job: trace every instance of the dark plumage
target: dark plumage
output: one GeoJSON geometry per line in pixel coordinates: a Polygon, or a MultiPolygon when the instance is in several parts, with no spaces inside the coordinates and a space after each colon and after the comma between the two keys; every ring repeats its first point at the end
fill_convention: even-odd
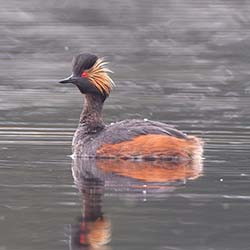
{"type": "Polygon", "coordinates": [[[74,60],[72,61],[73,67],[73,75],[77,76],[81,76],[82,72],[85,70],[87,70],[93,67],[93,66],[96,62],[98,58],[97,56],[90,54],[81,54],[72,59],[74,60]]]}
{"type": "Polygon", "coordinates": [[[202,152],[202,143],[198,138],[189,136],[164,123],[145,120],[126,120],[109,125],[105,125],[102,120],[102,109],[104,101],[108,96],[114,84],[108,73],[111,71],[105,67],[106,63],[102,59],[98,59],[95,55],[87,54],[79,54],[73,61],[73,74],[69,77],[59,82],[75,84],[84,95],[85,99],[85,103],[83,111],[81,115],[79,125],[75,133],[73,140],[73,151],[77,156],[84,157],[111,158],[130,158],[153,159],[159,158],[171,160],[191,160],[195,158],[201,158],[202,152]]]}

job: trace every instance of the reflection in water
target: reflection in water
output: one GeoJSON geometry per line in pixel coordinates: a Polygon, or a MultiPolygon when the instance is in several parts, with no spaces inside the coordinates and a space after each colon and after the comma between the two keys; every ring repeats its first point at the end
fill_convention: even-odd
{"type": "Polygon", "coordinates": [[[78,222],[78,223],[72,233],[72,238],[71,243],[73,243],[72,247],[76,247],[79,249],[106,249],[105,245],[110,242],[111,238],[111,225],[108,219],[103,215],[102,208],[102,200],[104,193],[104,182],[99,178],[94,176],[90,177],[86,176],[87,177],[82,179],[82,185],[78,186],[79,190],[82,195],[83,203],[83,213],[78,222]]]}
{"type": "Polygon", "coordinates": [[[76,249],[107,249],[106,246],[111,240],[111,223],[104,215],[102,211],[102,199],[104,195],[104,190],[114,192],[127,192],[131,193],[141,191],[143,188],[143,193],[148,193],[153,192],[154,196],[173,190],[172,186],[177,186],[184,183],[189,179],[196,179],[201,175],[202,169],[202,161],[190,162],[185,162],[149,161],[144,161],[108,160],[101,160],[74,158],[72,164],[72,174],[76,185],[82,195],[83,201],[83,211],[82,216],[72,233],[71,248],[76,249]]]}

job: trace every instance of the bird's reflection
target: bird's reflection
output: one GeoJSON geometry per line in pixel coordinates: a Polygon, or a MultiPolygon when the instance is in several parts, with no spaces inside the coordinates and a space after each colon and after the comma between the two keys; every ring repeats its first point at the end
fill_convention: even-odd
{"type": "MultiPolygon", "coordinates": [[[[72,244],[71,249],[82,249],[86,250],[97,249],[103,250],[110,249],[105,246],[111,241],[111,224],[109,220],[105,217],[102,211],[102,201],[104,193],[104,181],[97,175],[96,177],[94,174],[83,171],[76,172],[76,171],[80,165],[76,165],[77,161],[73,161],[72,170],[73,175],[76,184],[82,196],[82,205],[83,203],[82,216],[78,220],[77,224],[74,228],[72,232],[73,233],[71,241],[72,244]],[[75,173],[83,173],[78,177],[81,179],[75,179],[75,173]]],[[[85,162],[91,165],[95,163],[91,161],[85,162]]],[[[84,164],[80,166],[84,166],[84,164]]]]}
{"type": "Polygon", "coordinates": [[[71,249],[98,249],[102,250],[111,248],[106,246],[111,240],[111,223],[107,217],[102,213],[102,203],[104,192],[110,192],[124,194],[150,194],[154,196],[161,196],[171,191],[181,185],[185,184],[188,179],[196,179],[202,174],[202,161],[184,162],[152,161],[142,161],[112,160],[102,160],[75,158],[72,162],[72,173],[74,181],[82,196],[83,202],[83,208],[82,215],[77,224],[72,232],[71,249]]]}

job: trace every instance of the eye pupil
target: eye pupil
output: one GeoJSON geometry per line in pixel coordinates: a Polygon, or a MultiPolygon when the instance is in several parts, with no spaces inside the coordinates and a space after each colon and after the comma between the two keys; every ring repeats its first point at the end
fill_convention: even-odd
{"type": "Polygon", "coordinates": [[[83,77],[87,77],[87,73],[84,71],[81,76],[83,77]]]}

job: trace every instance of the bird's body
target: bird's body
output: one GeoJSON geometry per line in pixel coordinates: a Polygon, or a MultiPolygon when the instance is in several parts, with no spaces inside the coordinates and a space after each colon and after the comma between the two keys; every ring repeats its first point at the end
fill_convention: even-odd
{"type": "Polygon", "coordinates": [[[72,144],[74,153],[78,156],[86,157],[107,158],[138,159],[146,159],[150,160],[157,159],[175,160],[182,159],[190,159],[197,156],[194,155],[200,155],[200,143],[197,138],[188,136],[181,132],[166,124],[158,122],[132,119],[133,120],[126,120],[105,126],[99,130],[95,129],[92,131],[80,124],[75,133],[72,144]]]}
{"type": "Polygon", "coordinates": [[[84,95],[85,99],[85,103],[83,111],[81,115],[79,125],[75,133],[72,144],[74,154],[80,157],[99,158],[143,159],[148,160],[160,159],[177,161],[184,160],[189,160],[201,158],[202,152],[202,143],[200,139],[192,136],[188,136],[169,125],[164,123],[147,120],[126,120],[109,125],[105,125],[102,119],[102,110],[105,99],[109,95],[113,82],[106,72],[110,71],[104,67],[105,63],[101,60],[94,56],[89,54],[81,54],[73,61],[73,73],[71,77],[61,81],[61,83],[65,83],[70,82],[76,85],[84,95]]]}

